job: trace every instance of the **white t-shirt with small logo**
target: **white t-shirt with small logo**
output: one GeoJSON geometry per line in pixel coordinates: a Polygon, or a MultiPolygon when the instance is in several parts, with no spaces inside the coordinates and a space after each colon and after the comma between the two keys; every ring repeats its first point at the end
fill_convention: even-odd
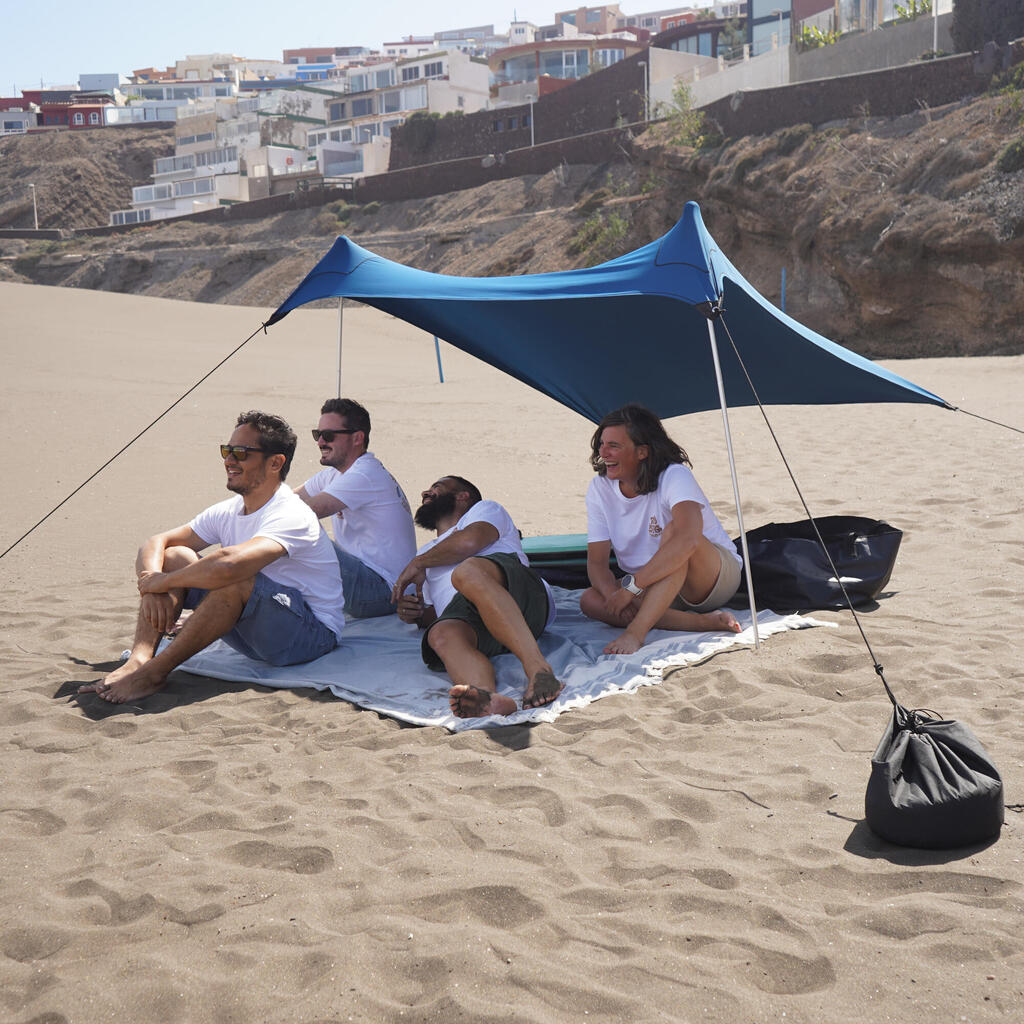
{"type": "Polygon", "coordinates": [[[671,519],[673,506],[684,501],[693,501],[701,507],[703,535],[710,541],[727,549],[742,564],[727,533],[711,508],[707,498],[689,468],[681,464],[671,464],[660,474],[656,491],[628,498],[622,494],[618,481],[609,480],[606,476],[594,476],[586,495],[586,505],[588,516],[588,543],[610,541],[619,566],[628,573],[637,572],[650,561],[658,549],[662,532],[671,519]]]}

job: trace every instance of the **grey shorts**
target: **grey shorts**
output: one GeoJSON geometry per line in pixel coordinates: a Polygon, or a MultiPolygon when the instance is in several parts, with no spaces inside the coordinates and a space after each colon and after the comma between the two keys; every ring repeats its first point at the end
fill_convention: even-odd
{"type": "Polygon", "coordinates": [[[719,554],[721,566],[717,582],[707,597],[699,605],[692,605],[685,601],[681,594],[671,604],[672,609],[703,613],[716,610],[724,606],[734,595],[739,587],[741,579],[741,567],[735,556],[734,550],[717,544],[713,544],[719,554]]]}
{"type": "MultiPolygon", "coordinates": [[[[549,612],[547,593],[539,576],[521,563],[516,555],[505,553],[480,556],[500,567],[505,575],[506,587],[520,609],[531,632],[535,638],[540,636],[546,626],[549,612]]],[[[440,622],[446,620],[464,621],[472,627],[477,636],[477,649],[489,658],[508,651],[486,628],[475,606],[462,593],[457,593],[440,615],[423,633],[421,641],[422,660],[434,671],[444,671],[443,662],[428,643],[429,632],[440,622]]]]}

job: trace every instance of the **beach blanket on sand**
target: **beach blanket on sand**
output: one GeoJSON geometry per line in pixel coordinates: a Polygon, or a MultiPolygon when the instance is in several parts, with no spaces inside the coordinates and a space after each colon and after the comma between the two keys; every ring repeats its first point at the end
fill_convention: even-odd
{"type": "MultiPolygon", "coordinates": [[[[341,645],[328,655],[306,664],[276,667],[244,657],[219,640],[181,665],[182,670],[229,681],[257,683],[268,687],[325,689],[350,703],[411,724],[440,726],[451,731],[533,722],[551,722],[564,711],[581,707],[613,693],[634,693],[639,687],[658,684],[667,668],[698,663],[721,651],[740,645],[753,645],[750,611],[734,612],[744,629],[740,634],[651,632],[646,645],[633,656],[603,655],[601,650],[619,631],[584,617],[579,609],[579,592],[554,588],[559,613],[553,628],[542,635],[538,643],[566,689],[552,705],[519,711],[512,716],[459,719],[450,713],[448,701],[449,677],[432,671],[421,662],[419,630],[393,616],[347,622],[341,645]]],[[[494,659],[499,691],[520,703],[527,679],[516,657],[507,654],[494,659]]],[[[831,624],[796,615],[781,616],[766,610],[757,615],[761,639],[784,630],[831,624]]]]}

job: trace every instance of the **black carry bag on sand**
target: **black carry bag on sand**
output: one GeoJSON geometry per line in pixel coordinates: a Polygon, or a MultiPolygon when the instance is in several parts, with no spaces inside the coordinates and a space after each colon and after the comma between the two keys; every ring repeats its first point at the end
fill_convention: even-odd
{"type": "Polygon", "coordinates": [[[1001,777],[990,757],[970,728],[960,722],[940,719],[930,711],[906,709],[897,702],[883,677],[882,681],[893,705],[893,716],[873,756],[865,798],[865,813],[868,826],[881,838],[901,846],[932,849],[945,849],[975,844],[998,836],[1004,819],[1004,797],[1001,777]]]}
{"type": "MultiPolygon", "coordinates": [[[[871,602],[888,583],[902,538],[902,532],[884,522],[859,516],[825,516],[814,519],[827,550],[823,550],[810,519],[789,523],[770,523],[746,533],[756,603],[779,613],[813,609],[842,609],[850,604],[859,607],[871,602]],[[838,572],[846,592],[837,579],[829,558],[838,572]]],[[[732,606],[746,607],[747,603],[745,582],[741,584],[732,606]]],[[[738,538],[734,545],[741,552],[738,538]]]]}

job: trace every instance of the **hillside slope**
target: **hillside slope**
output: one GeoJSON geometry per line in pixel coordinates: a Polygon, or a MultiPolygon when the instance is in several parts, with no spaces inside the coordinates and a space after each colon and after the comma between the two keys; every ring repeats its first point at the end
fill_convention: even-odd
{"type": "Polygon", "coordinates": [[[33,182],[37,189],[39,227],[80,228],[108,224],[110,211],[129,207],[132,187],[151,183],[154,159],[174,154],[174,128],[141,125],[80,130],[49,131],[0,139],[0,227],[32,227],[32,200],[26,183],[33,182]]]}
{"type": "Polygon", "coordinates": [[[999,170],[999,157],[1022,133],[1018,94],[978,99],[895,119],[862,118],[811,129],[808,125],[728,142],[700,153],[668,142],[666,125],[654,126],[602,166],[563,166],[544,175],[502,181],[429,199],[345,208],[344,202],[225,226],[180,222],[109,237],[57,243],[0,242],[0,278],[274,308],[341,233],[394,260],[439,272],[469,275],[535,273],[591,264],[640,246],[668,230],[689,198],[699,201],[708,227],[738,269],[772,301],[779,302],[781,268],[787,271],[786,310],[825,335],[873,357],[1023,352],[1024,340],[1024,170],[999,170]]]}

